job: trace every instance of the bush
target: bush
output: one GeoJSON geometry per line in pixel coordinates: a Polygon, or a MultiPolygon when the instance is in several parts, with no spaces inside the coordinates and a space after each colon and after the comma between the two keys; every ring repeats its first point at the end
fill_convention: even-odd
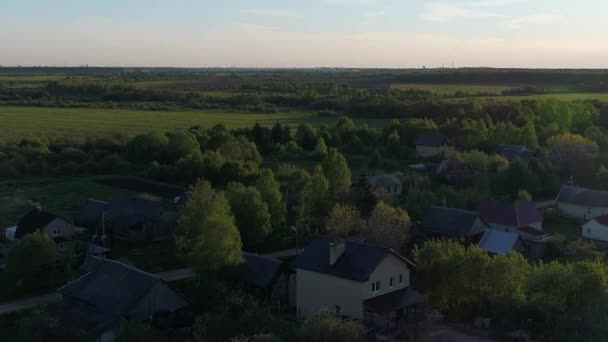
{"type": "Polygon", "coordinates": [[[320,312],[306,320],[302,325],[300,331],[300,336],[303,341],[334,341],[338,342],[363,341],[365,338],[366,327],[361,323],[356,321],[346,319],[333,312],[325,310],[320,312]]]}

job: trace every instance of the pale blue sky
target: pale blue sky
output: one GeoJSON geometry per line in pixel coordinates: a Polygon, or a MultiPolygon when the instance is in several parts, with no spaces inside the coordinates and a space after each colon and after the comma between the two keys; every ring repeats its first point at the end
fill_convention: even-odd
{"type": "Polygon", "coordinates": [[[324,66],[350,67],[434,67],[453,62],[458,66],[529,67],[608,67],[608,0],[300,0],[166,0],[0,0],[0,65],[44,65],[165,66],[319,67],[324,66]]]}

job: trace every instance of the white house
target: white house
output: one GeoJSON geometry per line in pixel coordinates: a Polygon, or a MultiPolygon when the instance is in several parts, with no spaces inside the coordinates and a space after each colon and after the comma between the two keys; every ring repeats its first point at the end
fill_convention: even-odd
{"type": "Polygon", "coordinates": [[[608,192],[590,189],[575,186],[563,185],[556,199],[556,203],[561,211],[567,216],[573,219],[583,222],[608,214],[608,192]]]}
{"type": "Polygon", "coordinates": [[[582,237],[588,239],[603,241],[608,241],[608,215],[603,215],[605,216],[600,216],[586,223],[582,227],[582,237]]]}

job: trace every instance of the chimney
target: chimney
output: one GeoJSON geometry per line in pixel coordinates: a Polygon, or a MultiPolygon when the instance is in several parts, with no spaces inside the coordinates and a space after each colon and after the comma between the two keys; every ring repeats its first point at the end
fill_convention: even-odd
{"type": "Polygon", "coordinates": [[[344,253],[345,249],[345,241],[341,239],[333,238],[330,242],[329,248],[330,250],[330,258],[329,262],[332,267],[342,255],[344,253]]]}

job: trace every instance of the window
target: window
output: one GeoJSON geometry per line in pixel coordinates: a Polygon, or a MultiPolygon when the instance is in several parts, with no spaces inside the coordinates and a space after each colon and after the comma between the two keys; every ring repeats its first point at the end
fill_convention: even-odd
{"type": "Polygon", "coordinates": [[[588,228],[587,230],[587,234],[588,232],[590,234],[592,231],[592,229],[588,228]]]}
{"type": "Polygon", "coordinates": [[[393,287],[394,279],[393,277],[390,277],[389,286],[392,288],[393,287]]]}
{"type": "Polygon", "coordinates": [[[403,274],[400,274],[399,277],[399,284],[401,285],[403,282],[403,274]]]}
{"type": "Polygon", "coordinates": [[[56,228],[53,228],[52,230],[52,234],[53,236],[60,235],[60,231],[61,233],[60,229],[56,228]]]}
{"type": "Polygon", "coordinates": [[[64,243],[62,242],[58,245],[58,249],[61,250],[65,249],[64,248],[64,243]]]}
{"type": "Polygon", "coordinates": [[[372,283],[372,293],[376,293],[380,291],[380,281],[377,281],[372,283]]]}

